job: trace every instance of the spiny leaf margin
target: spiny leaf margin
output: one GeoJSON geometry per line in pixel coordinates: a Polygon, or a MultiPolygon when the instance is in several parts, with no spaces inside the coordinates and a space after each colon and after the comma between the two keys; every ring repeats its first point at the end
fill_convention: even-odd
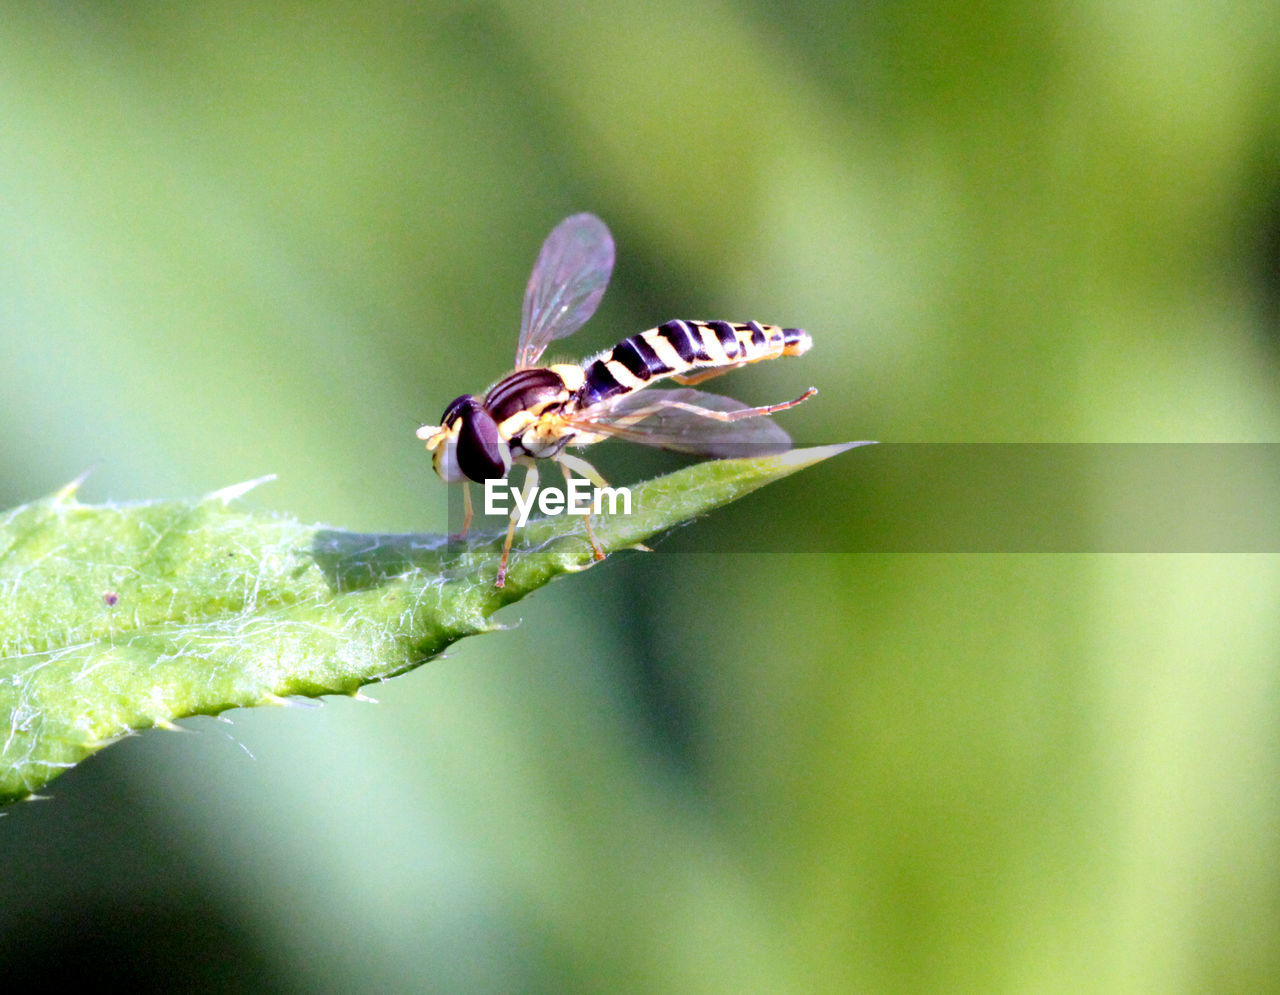
{"type": "MultiPolygon", "coordinates": [[[[256,480],[195,499],[85,506],[75,499],[76,484],[0,517],[0,805],[32,796],[51,779],[122,736],[189,716],[275,703],[296,695],[356,694],[361,686],[400,674],[427,662],[461,637],[487,631],[494,612],[564,573],[583,570],[594,562],[580,519],[563,517],[532,522],[523,530],[504,589],[494,587],[501,537],[450,544],[443,535],[365,535],[303,524],[284,516],[243,511],[231,506],[256,480]]],[[[650,537],[848,448],[848,444],[789,451],[779,455],[701,463],[633,487],[633,514],[594,518],[596,539],[605,553],[635,546],[650,537]]]]}

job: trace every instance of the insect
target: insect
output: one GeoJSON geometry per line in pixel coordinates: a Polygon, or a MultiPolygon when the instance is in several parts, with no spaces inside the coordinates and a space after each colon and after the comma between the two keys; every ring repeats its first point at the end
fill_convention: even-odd
{"type": "MultiPolygon", "coordinates": [[[[480,398],[466,393],[449,403],[438,425],[423,425],[416,433],[433,455],[434,470],[447,483],[464,482],[464,536],[471,523],[473,508],[468,482],[506,478],[514,463],[527,467],[522,496],[527,499],[536,491],[539,459],[559,462],[567,484],[575,473],[599,487],[608,486],[592,465],[565,451],[614,437],[671,450],[714,457],[786,450],[791,440],[768,416],[799,404],[818,392],[812,386],[795,400],[757,407],[692,389],[693,385],[753,362],[805,353],[813,343],[804,330],[750,322],[675,320],[632,336],[579,364],[537,365],[550,342],[576,332],[595,312],[609,281],[616,254],[609,228],[593,214],[573,214],[556,227],[543,244],[526,289],[513,372],[501,378],[480,398]],[[668,376],[685,389],[641,390],[668,376]]],[[[512,513],[495,584],[504,585],[517,517],[512,513]]],[[[586,515],[587,535],[596,559],[604,559],[586,515]]]]}

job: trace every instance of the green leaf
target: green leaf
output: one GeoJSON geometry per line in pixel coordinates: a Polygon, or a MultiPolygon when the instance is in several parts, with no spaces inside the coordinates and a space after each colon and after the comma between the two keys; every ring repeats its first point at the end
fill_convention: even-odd
{"type": "MultiPolygon", "coordinates": [[[[5,717],[0,755],[0,805],[29,796],[55,776],[124,735],[189,716],[270,703],[292,695],[355,694],[362,685],[406,672],[431,659],[459,638],[487,630],[493,613],[563,573],[583,570],[594,561],[581,518],[565,516],[531,521],[520,533],[504,589],[494,587],[502,536],[449,544],[444,536],[359,534],[304,525],[288,518],[240,511],[230,505],[257,481],[191,500],[124,505],[81,505],[72,485],[50,498],[16,508],[0,518],[0,713],[5,717]]],[[[633,513],[594,517],[595,538],[605,553],[635,546],[649,537],[847,448],[829,445],[766,457],[705,462],[633,487],[633,513]]]]}

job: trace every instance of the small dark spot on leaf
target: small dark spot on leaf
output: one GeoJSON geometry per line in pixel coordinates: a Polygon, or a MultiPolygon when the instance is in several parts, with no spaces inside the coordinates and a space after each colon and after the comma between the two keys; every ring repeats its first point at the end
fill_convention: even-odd
{"type": "Polygon", "coordinates": [[[108,607],[113,606],[118,602],[119,598],[118,594],[112,591],[108,591],[103,596],[103,600],[108,607]]]}

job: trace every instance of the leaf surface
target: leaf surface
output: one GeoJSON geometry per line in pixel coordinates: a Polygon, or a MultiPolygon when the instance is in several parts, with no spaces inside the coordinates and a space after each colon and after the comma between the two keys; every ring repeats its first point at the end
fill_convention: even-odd
{"type": "MultiPolygon", "coordinates": [[[[13,509],[0,519],[0,805],[32,795],[52,778],[123,735],[190,716],[271,703],[293,695],[355,694],[361,686],[406,672],[437,656],[455,640],[490,629],[492,613],[564,573],[582,570],[594,561],[580,517],[533,520],[520,532],[504,589],[493,586],[503,537],[485,535],[460,544],[434,534],[361,534],[302,524],[286,517],[240,510],[234,503],[251,484],[224,489],[199,499],[120,505],[83,505],[76,500],[74,485],[49,498],[13,509]]],[[[633,513],[593,517],[596,539],[605,553],[624,549],[849,447],[826,446],[755,458],[704,462],[632,487],[633,513]]]]}

